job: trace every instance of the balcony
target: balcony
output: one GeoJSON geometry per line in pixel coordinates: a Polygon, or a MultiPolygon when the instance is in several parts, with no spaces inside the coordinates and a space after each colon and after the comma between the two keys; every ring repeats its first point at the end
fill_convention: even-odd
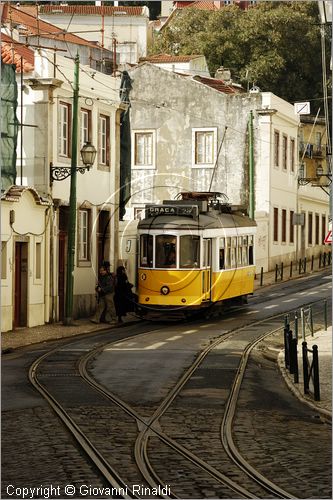
{"type": "Polygon", "coordinates": [[[305,158],[323,158],[324,156],[324,152],[326,150],[326,146],[324,146],[320,144],[314,144],[306,142],[301,141],[299,144],[299,156],[305,158]]]}

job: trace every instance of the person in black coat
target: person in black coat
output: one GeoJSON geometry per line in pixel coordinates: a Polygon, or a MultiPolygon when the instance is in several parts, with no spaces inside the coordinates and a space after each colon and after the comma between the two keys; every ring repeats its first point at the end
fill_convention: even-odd
{"type": "Polygon", "coordinates": [[[116,282],[114,300],[118,322],[122,323],[122,316],[126,316],[126,313],[129,312],[134,311],[135,307],[135,297],[132,292],[133,284],[129,283],[125,268],[124,266],[118,266],[116,273],[116,282]]]}

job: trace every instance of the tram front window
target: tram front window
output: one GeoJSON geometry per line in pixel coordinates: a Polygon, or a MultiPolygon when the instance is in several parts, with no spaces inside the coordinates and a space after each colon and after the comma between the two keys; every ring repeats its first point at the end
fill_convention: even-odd
{"type": "Polygon", "coordinates": [[[167,235],[160,235],[156,237],[156,256],[155,267],[159,268],[163,268],[170,267],[175,268],[177,260],[177,252],[176,237],[167,235]]]}
{"type": "Polygon", "coordinates": [[[140,236],[140,266],[145,267],[152,267],[153,265],[153,236],[145,234],[140,236]]]}
{"type": "Polygon", "coordinates": [[[200,236],[185,235],[180,237],[180,268],[189,268],[198,267],[200,260],[200,236]]]}

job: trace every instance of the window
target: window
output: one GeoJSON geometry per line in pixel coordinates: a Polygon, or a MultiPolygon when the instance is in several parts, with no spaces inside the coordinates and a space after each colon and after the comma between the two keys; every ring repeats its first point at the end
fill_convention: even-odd
{"type": "Polygon", "coordinates": [[[90,260],[90,230],[89,232],[90,226],[90,210],[85,209],[83,210],[79,210],[79,228],[78,226],[79,232],[78,257],[80,261],[86,261],[90,260]]]}
{"type": "Polygon", "coordinates": [[[4,241],[2,241],[1,244],[1,279],[5,280],[7,277],[7,243],[4,241]]]}
{"type": "Polygon", "coordinates": [[[134,219],[137,220],[142,220],[144,218],[145,214],[145,208],[143,207],[134,207],[134,219]]]}
{"type": "Polygon", "coordinates": [[[60,117],[59,122],[60,126],[59,141],[59,155],[70,158],[71,136],[71,105],[67,103],[60,102],[59,107],[59,111],[60,117]]]}
{"type": "Polygon", "coordinates": [[[219,269],[221,270],[226,268],[226,261],[225,256],[226,258],[225,249],[225,238],[220,238],[219,241],[219,269]]]}
{"type": "Polygon", "coordinates": [[[139,167],[148,167],[153,168],[155,167],[154,156],[154,149],[155,135],[153,131],[145,131],[143,132],[134,132],[134,166],[139,167]]]}
{"type": "Polygon", "coordinates": [[[284,209],[282,209],[282,232],[281,241],[285,243],[286,241],[286,227],[287,211],[284,209]]]}
{"type": "Polygon", "coordinates": [[[308,244],[311,245],[312,245],[313,239],[312,241],[313,224],[313,217],[312,213],[308,213],[308,244]]]}
{"type": "Polygon", "coordinates": [[[153,267],[153,235],[144,234],[140,236],[140,266],[143,267],[153,267]]]}
{"type": "Polygon", "coordinates": [[[288,140],[287,136],[283,135],[282,142],[282,166],[283,170],[287,170],[287,148],[288,140]]]}
{"type": "Polygon", "coordinates": [[[230,260],[230,264],[231,268],[236,268],[237,266],[237,253],[236,255],[237,247],[237,237],[231,237],[231,245],[230,260]]]}
{"type": "Polygon", "coordinates": [[[250,265],[254,265],[254,238],[253,236],[249,236],[248,240],[249,250],[249,257],[248,264],[250,265]]]}
{"type": "Polygon", "coordinates": [[[291,139],[290,142],[290,168],[291,172],[294,172],[295,170],[295,139],[291,139]]]}
{"type": "Polygon", "coordinates": [[[278,208],[274,208],[273,221],[273,241],[276,242],[278,241],[278,208]]]}
{"type": "Polygon", "coordinates": [[[81,109],[80,134],[80,150],[84,144],[89,141],[91,141],[91,110],[81,109]]]}
{"type": "Polygon", "coordinates": [[[277,168],[279,165],[279,133],[278,131],[274,131],[274,164],[277,168]]]}
{"type": "Polygon", "coordinates": [[[206,166],[213,167],[216,159],[216,129],[192,129],[193,147],[193,157],[192,162],[193,166],[202,167],[206,166]]]}
{"type": "Polygon", "coordinates": [[[293,223],[294,211],[290,211],[289,228],[289,243],[294,243],[294,225],[293,223]]]}
{"type": "Polygon", "coordinates": [[[180,237],[180,268],[190,268],[199,267],[200,263],[200,236],[185,235],[180,237]]]}
{"type": "Polygon", "coordinates": [[[110,164],[110,116],[100,115],[99,120],[99,164],[107,166],[111,165],[110,164]]]}
{"type": "Polygon", "coordinates": [[[326,217],[324,214],[322,217],[322,244],[324,244],[324,242],[326,235],[326,217]]]}
{"type": "Polygon", "coordinates": [[[317,213],[315,216],[315,244],[318,245],[319,245],[319,229],[320,223],[319,216],[317,213]]]}
{"type": "Polygon", "coordinates": [[[37,279],[41,279],[41,248],[42,246],[40,242],[38,242],[37,244],[36,242],[35,253],[35,278],[37,279]]]}
{"type": "Polygon", "coordinates": [[[177,253],[176,236],[168,235],[157,235],[156,238],[156,246],[155,267],[160,268],[175,268],[177,263],[177,253]]]}

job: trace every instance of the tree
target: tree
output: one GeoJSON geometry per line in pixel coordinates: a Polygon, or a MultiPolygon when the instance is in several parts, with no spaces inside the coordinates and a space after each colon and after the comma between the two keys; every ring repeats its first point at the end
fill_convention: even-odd
{"type": "MultiPolygon", "coordinates": [[[[235,6],[229,6],[217,11],[200,11],[190,8],[184,9],[177,14],[155,39],[153,53],[165,52],[183,54],[205,54],[211,75],[222,65],[232,70],[233,78],[240,81],[246,88],[254,84],[264,91],[270,91],[290,102],[322,98],[322,75],[320,29],[317,2],[261,2],[256,7],[244,11],[235,6]]],[[[327,36],[327,67],[329,68],[330,49],[327,36]]]]}

